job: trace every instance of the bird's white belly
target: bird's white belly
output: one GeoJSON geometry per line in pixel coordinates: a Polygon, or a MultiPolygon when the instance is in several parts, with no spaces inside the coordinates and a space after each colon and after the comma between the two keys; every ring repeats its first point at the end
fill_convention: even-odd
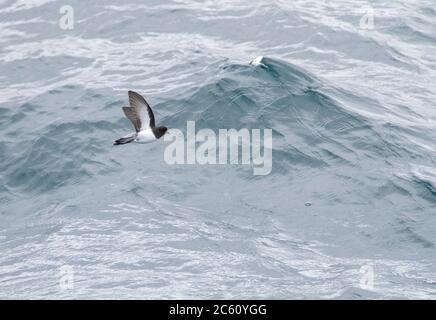
{"type": "Polygon", "coordinates": [[[135,142],[140,143],[147,143],[155,141],[156,139],[151,129],[148,129],[138,132],[135,142]]]}

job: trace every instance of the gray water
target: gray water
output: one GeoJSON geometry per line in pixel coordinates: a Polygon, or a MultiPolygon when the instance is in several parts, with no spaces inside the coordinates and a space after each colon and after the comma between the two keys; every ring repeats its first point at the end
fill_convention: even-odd
{"type": "Polygon", "coordinates": [[[142,298],[259,298],[434,299],[436,295],[436,143],[436,13],[434,0],[334,1],[190,1],[100,1],[2,0],[0,8],[0,298],[142,298]],[[147,145],[112,146],[112,141],[133,130],[120,108],[127,103],[127,90],[142,92],[152,106],[158,123],[185,131],[187,121],[195,121],[197,128],[273,129],[273,166],[270,175],[256,177],[249,165],[169,165],[163,160],[167,142],[161,140],[147,145]],[[67,4],[75,10],[73,30],[62,29],[60,8],[67,4]],[[374,25],[360,24],[369,7],[373,7],[374,25]],[[262,65],[250,65],[250,60],[263,55],[262,65]]]}

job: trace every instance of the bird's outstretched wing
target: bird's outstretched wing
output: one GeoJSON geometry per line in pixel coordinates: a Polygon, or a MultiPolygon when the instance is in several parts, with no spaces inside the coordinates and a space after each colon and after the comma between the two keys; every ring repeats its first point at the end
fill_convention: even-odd
{"type": "Polygon", "coordinates": [[[122,109],[127,118],[131,121],[136,131],[137,132],[141,131],[141,121],[134,108],[125,106],[122,109]]]}
{"type": "Polygon", "coordinates": [[[153,112],[151,108],[144,98],[139,94],[133,91],[128,91],[130,107],[123,107],[123,110],[127,118],[131,121],[137,132],[144,130],[148,125],[151,129],[155,127],[155,121],[153,112]]]}

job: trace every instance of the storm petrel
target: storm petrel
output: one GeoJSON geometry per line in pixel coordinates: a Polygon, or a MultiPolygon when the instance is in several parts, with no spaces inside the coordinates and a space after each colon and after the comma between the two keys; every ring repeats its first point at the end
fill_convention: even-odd
{"type": "Polygon", "coordinates": [[[153,112],[151,108],[144,98],[139,94],[133,91],[128,91],[129,101],[130,107],[125,106],[122,108],[126,116],[132,123],[136,131],[136,132],[123,137],[115,141],[114,145],[126,144],[132,142],[143,143],[147,143],[155,141],[164,135],[167,131],[167,127],[163,126],[155,127],[155,120],[153,112]]]}

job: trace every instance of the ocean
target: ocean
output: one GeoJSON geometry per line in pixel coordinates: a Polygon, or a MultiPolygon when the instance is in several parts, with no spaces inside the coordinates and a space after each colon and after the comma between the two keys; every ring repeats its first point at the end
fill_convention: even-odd
{"type": "Polygon", "coordinates": [[[323,1],[249,0],[96,1],[0,0],[0,299],[436,299],[436,11],[432,0],[323,1]],[[186,132],[187,121],[194,121],[197,129],[272,130],[272,168],[267,175],[253,175],[253,165],[234,164],[168,164],[163,154],[170,143],[161,139],[153,143],[112,146],[114,140],[134,130],[121,108],[128,103],[127,90],[141,92],[152,107],[158,124],[186,132]]]}

